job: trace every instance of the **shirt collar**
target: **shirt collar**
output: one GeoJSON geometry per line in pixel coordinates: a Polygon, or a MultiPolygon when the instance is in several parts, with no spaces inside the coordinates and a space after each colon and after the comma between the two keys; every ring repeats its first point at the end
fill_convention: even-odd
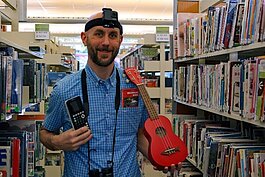
{"type": "Polygon", "coordinates": [[[103,80],[96,75],[96,74],[87,63],[85,69],[87,74],[91,81],[92,79],[94,83],[95,82],[98,87],[99,83],[100,83],[104,82],[109,84],[113,87],[116,82],[116,69],[117,69],[115,65],[114,66],[114,71],[108,79],[104,80],[103,80]]]}

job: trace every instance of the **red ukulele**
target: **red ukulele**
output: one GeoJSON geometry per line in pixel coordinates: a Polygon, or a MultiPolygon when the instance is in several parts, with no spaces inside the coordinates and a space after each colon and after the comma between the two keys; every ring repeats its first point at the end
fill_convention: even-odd
{"type": "Polygon", "coordinates": [[[172,127],[169,119],[162,115],[158,115],[153,104],[143,83],[140,75],[136,69],[132,68],[128,68],[124,70],[126,74],[133,83],[136,84],[142,97],[149,114],[149,119],[147,119],[144,125],[145,132],[145,136],[146,136],[149,142],[149,150],[148,154],[150,162],[155,166],[159,168],[169,167],[173,164],[177,164],[180,162],[184,161],[188,154],[186,144],[177,136],[176,136],[172,130],[172,127]]]}

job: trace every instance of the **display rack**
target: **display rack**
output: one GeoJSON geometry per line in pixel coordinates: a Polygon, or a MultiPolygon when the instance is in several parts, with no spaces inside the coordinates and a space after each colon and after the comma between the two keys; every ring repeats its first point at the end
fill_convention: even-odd
{"type": "Polygon", "coordinates": [[[153,100],[155,104],[158,109],[159,114],[165,115],[167,117],[171,119],[172,114],[168,111],[171,110],[171,106],[166,103],[166,99],[171,99],[172,93],[172,87],[166,87],[166,81],[165,72],[172,72],[172,63],[170,59],[169,61],[169,56],[167,51],[169,51],[168,46],[169,43],[160,43],[155,41],[155,34],[144,34],[144,40],[143,44],[136,45],[133,49],[121,57],[121,67],[125,68],[129,67],[133,67],[137,68],[140,72],[142,77],[146,77],[149,75],[152,77],[144,79],[149,94],[151,99],[153,100]]]}
{"type": "MultiPolygon", "coordinates": [[[[229,69],[225,68],[226,72],[221,73],[219,78],[223,78],[229,80],[228,84],[236,79],[235,76],[239,73],[241,74],[238,83],[242,84],[240,92],[246,92],[242,79],[249,70],[243,72],[243,67],[247,65],[246,62],[258,56],[261,62],[265,53],[265,43],[256,41],[251,43],[238,46],[232,46],[219,48],[205,52],[198,54],[186,55],[178,56],[179,52],[179,43],[185,41],[184,45],[189,45],[193,47],[192,41],[186,41],[195,38],[192,34],[187,34],[191,31],[186,30],[184,35],[191,36],[191,38],[179,40],[184,36],[181,36],[180,32],[182,24],[178,23],[178,17],[181,16],[178,5],[186,3],[186,11],[181,11],[181,13],[191,13],[190,17],[196,18],[200,19],[198,14],[203,13],[208,15],[205,19],[210,20],[211,9],[218,8],[225,5],[224,1],[216,0],[211,1],[207,0],[195,1],[180,1],[174,0],[174,33],[175,39],[174,44],[175,56],[173,65],[174,77],[174,82],[172,95],[174,99],[173,106],[173,117],[177,127],[182,127],[181,132],[186,134],[179,134],[186,144],[189,149],[189,155],[187,159],[192,165],[201,172],[204,177],[217,176],[227,174],[231,174],[242,167],[222,166],[224,163],[231,165],[231,163],[224,162],[221,158],[222,148],[226,138],[217,139],[218,133],[214,135],[210,133],[200,132],[198,127],[201,125],[206,132],[205,125],[211,128],[210,124],[227,124],[228,128],[235,128],[240,133],[240,137],[246,137],[250,139],[246,140],[238,140],[247,143],[245,149],[248,149],[250,145],[254,146],[251,142],[259,142],[258,136],[254,136],[254,131],[260,131],[260,135],[263,136],[261,132],[265,132],[265,122],[255,114],[255,116],[246,115],[243,107],[239,107],[245,105],[246,100],[240,97],[241,102],[237,105],[239,108],[238,110],[233,110],[233,99],[239,95],[234,96],[234,85],[226,87],[230,92],[227,97],[229,105],[227,106],[221,102],[214,102],[217,95],[221,93],[221,84],[216,88],[211,85],[213,83],[209,81],[206,87],[200,87],[199,83],[203,77],[199,76],[202,67],[207,66],[213,70],[206,70],[206,73],[215,72],[216,76],[221,66],[227,64],[229,69]],[[201,104],[200,89],[209,90],[213,88],[213,95],[209,94],[206,102],[201,104]],[[196,12],[193,6],[188,5],[192,3],[199,3],[199,7],[196,12]],[[179,96],[180,91],[186,92],[184,99],[179,96]],[[180,85],[182,74],[185,78],[183,83],[188,85],[180,85]],[[195,76],[195,83],[190,82],[189,78],[195,76]],[[191,118],[185,118],[184,114],[195,115],[191,118]],[[198,150],[202,143],[205,145],[202,150],[198,150]],[[224,107],[218,107],[214,103],[225,105],[224,107]],[[236,69],[240,64],[241,70],[236,69]],[[189,147],[196,148],[195,152],[189,147]],[[185,90],[178,90],[181,86],[185,90]],[[220,172],[219,169],[228,170],[220,172]],[[190,99],[190,96],[195,98],[195,100],[190,99]],[[203,126],[203,121],[207,122],[203,126]],[[203,134],[198,138],[198,134],[203,134]],[[189,88],[184,88],[189,86],[193,85],[189,88]],[[232,66],[235,62],[235,67],[232,66]],[[194,97],[193,93],[197,94],[194,97]],[[210,99],[210,104],[207,103],[210,99]],[[195,91],[189,90],[194,89],[195,91]]],[[[247,155],[243,157],[240,153],[241,159],[248,159],[252,166],[251,157],[247,155]]],[[[245,168],[245,175],[249,173],[250,164],[246,164],[247,171],[245,168]]],[[[261,64],[257,62],[255,66],[258,69],[262,69],[261,64]]],[[[189,28],[188,23],[193,20],[189,19],[185,27],[189,28]]],[[[256,80],[258,87],[262,87],[264,85],[258,85],[260,80],[256,80]]],[[[214,131],[217,132],[220,127],[216,126],[214,131]]],[[[193,48],[184,49],[188,51],[193,48]]],[[[233,145],[227,147],[232,149],[233,145]]],[[[255,165],[250,168],[257,168],[255,165]]],[[[235,139],[231,141],[237,143],[235,139]]],[[[241,171],[236,172],[241,174],[241,171]]],[[[228,140],[226,144],[230,143],[228,140]]],[[[262,77],[262,74],[258,76],[262,77]]],[[[256,93],[251,94],[256,95],[256,93]]]]}
{"type": "MultiPolygon", "coordinates": [[[[23,33],[9,32],[0,32],[1,66],[1,84],[1,107],[5,109],[1,109],[1,137],[3,140],[7,137],[6,143],[10,142],[10,136],[17,140],[17,144],[8,145],[13,148],[11,155],[9,162],[13,164],[11,170],[14,169],[13,174],[14,177],[24,177],[35,176],[34,172],[36,161],[41,159],[41,150],[36,147],[40,147],[40,143],[36,142],[40,126],[38,126],[34,118],[28,119],[23,118],[19,120],[18,116],[20,116],[21,112],[28,107],[33,106],[29,102],[28,94],[26,100],[22,93],[27,94],[29,89],[23,87],[23,65],[25,60],[43,59],[43,54],[38,52],[29,50],[29,45],[26,41],[32,39],[32,36],[27,34],[23,37],[23,33]],[[11,84],[11,90],[6,86],[11,84]],[[15,158],[21,153],[18,159],[15,158]],[[19,167],[17,169],[15,164],[19,167]],[[7,124],[10,128],[6,127],[7,124]],[[5,65],[7,61],[7,65],[5,65]]],[[[43,118],[43,114],[39,114],[43,118]]],[[[3,170],[2,165],[0,170],[3,170]]],[[[14,1],[10,1],[11,4],[14,1]]]]}

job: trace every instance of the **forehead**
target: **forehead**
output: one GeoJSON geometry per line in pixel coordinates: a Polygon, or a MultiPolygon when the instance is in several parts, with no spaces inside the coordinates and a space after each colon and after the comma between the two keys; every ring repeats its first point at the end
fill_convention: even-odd
{"type": "Polygon", "coordinates": [[[95,26],[93,27],[87,31],[90,32],[101,31],[109,33],[114,32],[119,33],[119,28],[108,28],[101,26],[95,26]]]}

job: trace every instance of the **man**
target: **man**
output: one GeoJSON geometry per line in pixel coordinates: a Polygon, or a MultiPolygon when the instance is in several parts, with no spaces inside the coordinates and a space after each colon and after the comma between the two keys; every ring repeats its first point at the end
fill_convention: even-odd
{"type": "Polygon", "coordinates": [[[148,116],[146,109],[140,95],[137,103],[127,107],[123,103],[123,95],[128,92],[137,90],[134,84],[126,82],[126,78],[123,77],[123,71],[115,66],[114,60],[118,52],[123,38],[122,34],[123,30],[118,20],[117,12],[104,8],[102,12],[96,14],[91,16],[85,26],[85,31],[81,33],[81,38],[84,45],[87,46],[88,54],[87,64],[85,68],[85,80],[82,80],[82,71],[67,76],[56,84],[50,96],[50,101],[43,127],[40,133],[41,142],[48,148],[52,150],[63,150],[65,154],[64,175],[66,177],[109,176],[122,177],[139,177],[141,176],[137,161],[137,151],[142,152],[147,158],[148,154],[148,142],[143,133],[143,125],[148,116]],[[88,118],[89,128],[85,126],[79,129],[74,130],[67,112],[65,101],[75,96],[79,96],[84,100],[84,93],[82,93],[82,83],[86,83],[87,88],[86,90],[88,97],[88,118]],[[116,101],[117,95],[121,95],[118,103],[116,101]],[[63,128],[63,132],[59,134],[60,128],[63,128]],[[114,109],[117,103],[119,106],[114,109]]]}

